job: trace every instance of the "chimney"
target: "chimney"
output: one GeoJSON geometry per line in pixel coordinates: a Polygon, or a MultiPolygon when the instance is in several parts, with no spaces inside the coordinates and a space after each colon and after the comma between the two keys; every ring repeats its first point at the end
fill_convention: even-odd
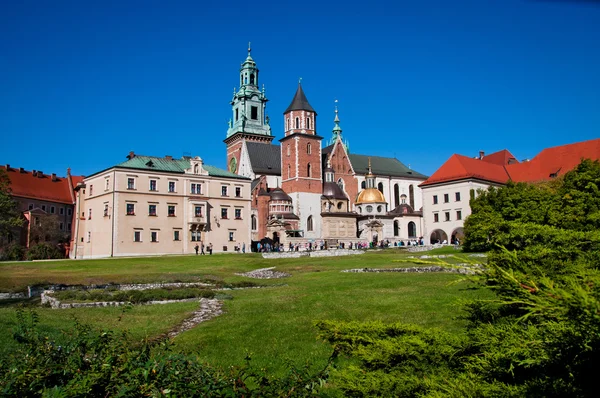
{"type": "Polygon", "coordinates": [[[134,158],[135,156],[135,155],[134,151],[130,151],[128,155],[127,156],[128,159],[130,160],[134,158]]]}
{"type": "Polygon", "coordinates": [[[25,173],[25,171],[23,167],[20,167],[19,170],[20,173],[25,173]]]}
{"type": "Polygon", "coordinates": [[[33,176],[37,176],[37,172],[34,168],[34,170],[32,170],[32,174],[33,176]]]}
{"type": "Polygon", "coordinates": [[[10,164],[6,164],[6,170],[7,172],[10,171],[10,164]]]}
{"type": "Polygon", "coordinates": [[[516,158],[512,157],[508,159],[508,163],[509,165],[512,164],[517,163],[517,162],[516,158]]]}
{"type": "Polygon", "coordinates": [[[70,176],[71,174],[71,168],[69,168],[71,167],[67,168],[67,176],[70,176]]]}
{"type": "Polygon", "coordinates": [[[485,154],[485,152],[483,151],[479,151],[479,158],[480,160],[483,159],[483,158],[485,154]]]}
{"type": "Polygon", "coordinates": [[[55,182],[58,180],[55,173],[52,173],[51,178],[52,176],[52,181],[55,182]]]}
{"type": "Polygon", "coordinates": [[[166,155],[165,158],[167,160],[172,160],[172,156],[170,155],[166,155]]]}
{"type": "Polygon", "coordinates": [[[38,171],[37,173],[37,177],[42,178],[44,177],[43,171],[38,171]]]}

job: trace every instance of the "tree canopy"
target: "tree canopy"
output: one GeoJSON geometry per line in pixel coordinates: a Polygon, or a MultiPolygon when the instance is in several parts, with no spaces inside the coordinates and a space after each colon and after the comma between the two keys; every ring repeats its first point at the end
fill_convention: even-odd
{"type": "Polygon", "coordinates": [[[0,243],[7,237],[12,234],[13,229],[22,225],[23,221],[18,211],[16,203],[11,196],[10,181],[9,177],[4,169],[0,169],[0,243]]]}

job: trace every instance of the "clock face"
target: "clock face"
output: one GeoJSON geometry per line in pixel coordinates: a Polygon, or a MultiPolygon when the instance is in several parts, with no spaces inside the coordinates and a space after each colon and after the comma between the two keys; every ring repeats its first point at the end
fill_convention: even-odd
{"type": "Polygon", "coordinates": [[[237,172],[237,161],[235,157],[232,157],[229,163],[229,168],[230,172],[235,173],[237,172]]]}

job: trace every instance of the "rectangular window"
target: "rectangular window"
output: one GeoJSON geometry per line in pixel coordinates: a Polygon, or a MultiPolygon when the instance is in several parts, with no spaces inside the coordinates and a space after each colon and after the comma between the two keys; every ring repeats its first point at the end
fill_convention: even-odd
{"type": "Polygon", "coordinates": [[[135,179],[133,178],[128,178],[127,183],[127,189],[132,190],[136,189],[135,188],[135,179]]]}
{"type": "Polygon", "coordinates": [[[450,212],[445,212],[445,221],[450,221],[450,212]]]}
{"type": "Polygon", "coordinates": [[[241,213],[242,209],[235,209],[235,218],[237,219],[241,219],[241,213]]]}
{"type": "Polygon", "coordinates": [[[88,220],[92,219],[92,209],[90,209],[92,208],[88,209],[88,220]]]}
{"type": "Polygon", "coordinates": [[[46,211],[46,205],[42,205],[41,208],[43,211],[46,211]]]}
{"type": "Polygon", "coordinates": [[[254,106],[251,106],[251,119],[254,120],[258,120],[258,107],[254,106]]]}
{"type": "Polygon", "coordinates": [[[456,219],[458,220],[462,220],[462,213],[459,209],[457,212],[456,210],[456,219]]]}
{"type": "Polygon", "coordinates": [[[33,204],[29,204],[28,209],[31,210],[35,207],[34,206],[33,204]]]}
{"type": "Polygon", "coordinates": [[[235,196],[237,197],[241,197],[241,187],[236,187],[235,190],[235,196]]]}
{"type": "Polygon", "coordinates": [[[134,242],[140,242],[142,241],[141,236],[141,231],[134,231],[134,242]]]}
{"type": "Polygon", "coordinates": [[[449,194],[444,194],[444,203],[448,203],[449,201],[449,194]]]}
{"type": "Polygon", "coordinates": [[[50,208],[50,213],[53,214],[55,213],[55,208],[56,207],[52,206],[50,208]]]}
{"type": "Polygon", "coordinates": [[[109,206],[108,204],[104,204],[104,217],[107,217],[108,215],[109,210],[109,206]]]}
{"type": "Polygon", "coordinates": [[[234,241],[235,239],[235,232],[233,231],[229,231],[229,241],[234,241]]]}
{"type": "Polygon", "coordinates": [[[156,180],[150,180],[149,183],[149,190],[152,191],[157,191],[157,184],[156,180]]]}
{"type": "Polygon", "coordinates": [[[174,193],[175,191],[175,182],[173,181],[169,181],[168,186],[168,188],[169,192],[174,193]]]}
{"type": "Polygon", "coordinates": [[[201,235],[200,231],[196,230],[192,230],[191,233],[191,241],[200,241],[201,239],[201,235]]]}
{"type": "Polygon", "coordinates": [[[433,204],[437,204],[438,203],[438,199],[437,195],[434,195],[433,198],[433,204]]]}
{"type": "Polygon", "coordinates": [[[168,208],[168,216],[170,217],[174,217],[175,215],[175,206],[173,205],[169,205],[168,208]]]}
{"type": "Polygon", "coordinates": [[[158,242],[157,232],[155,231],[151,231],[151,242],[158,242]]]}
{"type": "Polygon", "coordinates": [[[105,191],[108,190],[109,190],[110,182],[109,178],[106,178],[105,181],[105,191]]]}
{"type": "Polygon", "coordinates": [[[155,204],[151,204],[150,203],[148,212],[149,216],[156,216],[156,206],[155,204]]]}
{"type": "Polygon", "coordinates": [[[196,194],[196,185],[198,184],[192,183],[191,186],[190,193],[192,194],[196,194]]]}
{"type": "Polygon", "coordinates": [[[127,209],[127,215],[135,215],[135,205],[132,203],[127,203],[126,207],[127,209]]]}
{"type": "Polygon", "coordinates": [[[194,213],[195,211],[195,217],[202,217],[202,206],[195,206],[194,213]]]}
{"type": "Polygon", "coordinates": [[[222,196],[226,196],[228,195],[227,192],[227,186],[222,186],[222,196]]]}
{"type": "Polygon", "coordinates": [[[67,231],[71,231],[72,223],[67,223],[67,231]]]}
{"type": "Polygon", "coordinates": [[[68,208],[70,209],[67,209],[67,214],[68,216],[72,216],[72,209],[68,208]]]}
{"type": "Polygon", "coordinates": [[[180,239],[180,231],[176,230],[174,232],[174,236],[173,240],[175,241],[179,241],[180,239]]]}
{"type": "Polygon", "coordinates": [[[59,213],[60,215],[64,215],[64,208],[60,207],[62,208],[59,208],[59,213]]]}
{"type": "Polygon", "coordinates": [[[87,241],[88,243],[91,242],[91,233],[92,232],[88,231],[87,236],[87,241]]]}
{"type": "Polygon", "coordinates": [[[93,185],[90,185],[89,190],[89,196],[92,196],[93,194],[93,185]]]}
{"type": "Polygon", "coordinates": [[[59,228],[61,231],[64,230],[64,223],[62,222],[59,223],[59,228]]]}
{"type": "Polygon", "coordinates": [[[228,217],[228,209],[226,208],[222,208],[221,211],[221,218],[223,219],[227,219],[228,217]]]}
{"type": "Polygon", "coordinates": [[[438,213],[434,213],[434,222],[437,222],[435,223],[439,222],[439,215],[438,213]]]}
{"type": "Polygon", "coordinates": [[[461,199],[461,197],[460,192],[456,192],[455,195],[455,199],[456,201],[460,201],[461,199]]]}

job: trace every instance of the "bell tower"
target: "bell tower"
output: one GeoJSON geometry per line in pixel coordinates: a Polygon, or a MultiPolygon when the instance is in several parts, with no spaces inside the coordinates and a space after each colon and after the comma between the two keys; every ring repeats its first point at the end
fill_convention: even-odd
{"type": "Polygon", "coordinates": [[[227,163],[229,171],[237,173],[239,164],[242,145],[245,140],[270,144],[273,139],[269,122],[269,118],[266,114],[266,105],[267,101],[264,84],[261,91],[259,87],[259,70],[251,55],[251,47],[249,42],[247,59],[241,64],[239,75],[240,90],[234,89],[232,99],[230,103],[232,107],[232,115],[224,142],[227,146],[227,163]]]}
{"type": "Polygon", "coordinates": [[[280,140],[281,146],[281,160],[282,188],[292,199],[296,214],[299,218],[299,227],[304,233],[304,238],[317,239],[321,236],[321,213],[322,179],[321,144],[322,138],[316,134],[316,119],[317,113],[309,103],[299,82],[294,98],[284,113],[284,126],[285,136],[280,140]]]}

